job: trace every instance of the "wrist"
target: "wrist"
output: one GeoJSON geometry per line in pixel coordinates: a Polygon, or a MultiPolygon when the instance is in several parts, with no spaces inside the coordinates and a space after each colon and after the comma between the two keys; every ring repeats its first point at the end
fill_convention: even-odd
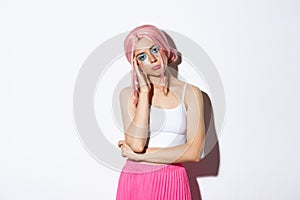
{"type": "Polygon", "coordinates": [[[144,154],[142,153],[136,153],[135,158],[135,160],[139,162],[144,161],[144,154]]]}

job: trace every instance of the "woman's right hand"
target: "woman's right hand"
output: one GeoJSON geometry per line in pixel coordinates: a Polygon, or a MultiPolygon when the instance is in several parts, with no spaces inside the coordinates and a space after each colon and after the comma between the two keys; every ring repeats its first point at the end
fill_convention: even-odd
{"type": "Polygon", "coordinates": [[[137,77],[140,90],[139,92],[142,93],[150,94],[149,93],[151,90],[151,85],[146,73],[145,72],[141,72],[141,71],[137,64],[135,59],[132,61],[134,62],[134,66],[136,73],[137,77]]]}

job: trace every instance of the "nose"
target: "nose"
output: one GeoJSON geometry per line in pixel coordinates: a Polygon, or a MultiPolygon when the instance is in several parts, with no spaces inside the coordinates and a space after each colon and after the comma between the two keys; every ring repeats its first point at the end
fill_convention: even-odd
{"type": "Polygon", "coordinates": [[[149,59],[151,63],[153,63],[157,61],[157,60],[156,56],[151,53],[148,54],[150,54],[149,59]]]}

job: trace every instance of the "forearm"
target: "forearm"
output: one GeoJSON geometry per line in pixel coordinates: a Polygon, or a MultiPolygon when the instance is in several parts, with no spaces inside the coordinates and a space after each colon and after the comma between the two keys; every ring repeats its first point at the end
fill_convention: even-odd
{"type": "Polygon", "coordinates": [[[138,103],[136,109],[135,115],[131,123],[126,132],[125,136],[125,140],[128,145],[135,151],[142,151],[147,141],[148,134],[149,118],[149,95],[146,93],[140,93],[138,103]]]}
{"type": "Polygon", "coordinates": [[[145,153],[139,155],[139,160],[142,161],[158,163],[172,163],[193,162],[199,162],[200,160],[200,152],[197,150],[193,149],[189,143],[184,143],[186,144],[183,144],[171,147],[163,148],[147,148],[145,153]]]}

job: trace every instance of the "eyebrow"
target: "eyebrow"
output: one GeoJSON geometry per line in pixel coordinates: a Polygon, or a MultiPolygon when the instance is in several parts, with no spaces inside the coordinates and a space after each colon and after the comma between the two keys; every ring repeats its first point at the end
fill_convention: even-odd
{"type": "MultiPolygon", "coordinates": [[[[140,52],[142,53],[138,53],[137,55],[134,56],[136,57],[145,52],[140,52]]],[[[155,46],[157,45],[155,44],[153,45],[148,49],[150,49],[155,46]]]]}

